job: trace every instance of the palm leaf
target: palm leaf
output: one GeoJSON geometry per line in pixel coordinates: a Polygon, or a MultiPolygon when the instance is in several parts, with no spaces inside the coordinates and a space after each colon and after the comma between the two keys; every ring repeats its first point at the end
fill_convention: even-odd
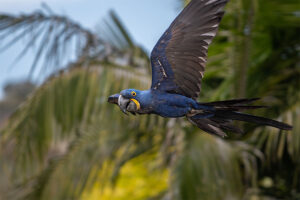
{"type": "Polygon", "coordinates": [[[30,48],[37,46],[36,54],[31,67],[31,72],[34,72],[39,62],[44,62],[42,69],[45,70],[47,66],[56,67],[61,67],[62,63],[69,62],[67,55],[71,55],[77,59],[84,56],[84,57],[88,56],[90,52],[97,49],[98,46],[103,45],[102,40],[89,30],[77,23],[64,16],[60,16],[53,13],[46,12],[42,10],[39,10],[31,14],[25,14],[18,16],[3,14],[0,15],[0,32],[1,36],[0,43],[1,41],[0,51],[6,50],[8,48],[18,42],[22,39],[26,38],[27,41],[16,60],[18,60],[26,54],[30,48]]]}

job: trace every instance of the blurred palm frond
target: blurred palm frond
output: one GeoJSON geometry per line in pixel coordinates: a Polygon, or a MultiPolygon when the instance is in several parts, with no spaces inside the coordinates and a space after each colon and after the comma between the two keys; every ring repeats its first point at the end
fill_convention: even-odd
{"type": "Polygon", "coordinates": [[[57,68],[62,66],[62,61],[66,61],[67,56],[74,58],[80,58],[89,54],[90,52],[99,50],[99,46],[103,45],[103,41],[89,30],[65,16],[59,16],[47,10],[39,10],[31,14],[23,14],[19,16],[16,16],[8,14],[0,14],[0,31],[1,35],[0,43],[1,41],[0,51],[5,50],[21,40],[26,40],[26,44],[15,60],[19,60],[28,52],[30,48],[36,48],[36,54],[31,67],[31,73],[35,70],[39,62],[44,62],[42,69],[46,69],[49,66],[57,68]]]}
{"type": "MultiPolygon", "coordinates": [[[[96,199],[103,198],[106,186],[119,187],[118,182],[124,166],[139,157],[141,162],[151,154],[150,168],[171,171],[167,177],[168,185],[157,189],[151,187],[153,199],[247,199],[257,198],[296,199],[300,195],[299,187],[300,168],[299,105],[299,27],[294,24],[300,18],[293,14],[297,8],[296,0],[289,0],[283,3],[278,0],[261,2],[247,0],[240,2],[233,1],[226,7],[227,13],[222,22],[220,31],[209,51],[209,61],[200,101],[230,99],[238,96],[253,97],[261,96],[264,103],[273,107],[266,111],[256,111],[255,114],[277,119],[295,125],[292,134],[269,128],[244,125],[245,135],[222,140],[211,135],[207,135],[180,119],[166,119],[154,116],[122,117],[117,106],[107,105],[106,98],[111,94],[116,93],[125,88],[145,89],[150,85],[149,61],[146,51],[136,44],[116,14],[111,12],[108,19],[99,25],[99,33],[91,32],[66,17],[56,15],[49,9],[22,16],[0,15],[0,31],[6,39],[1,39],[3,49],[15,43],[25,35],[29,42],[23,52],[27,51],[34,44],[39,44],[32,71],[36,68],[37,63],[50,55],[51,60],[45,60],[48,65],[62,61],[62,57],[54,57],[68,47],[72,50],[72,44],[78,43],[76,50],[75,63],[69,63],[66,69],[54,74],[48,79],[17,109],[1,132],[0,149],[0,198],[10,199],[79,199],[96,187],[101,191],[96,199]],[[275,5],[279,13],[264,12],[275,5]],[[7,34],[18,33],[14,38],[7,34]]],[[[133,176],[140,176],[133,167],[133,176]]],[[[131,178],[123,177],[127,183],[131,178]]],[[[133,193],[130,198],[135,199],[133,193]]]]}

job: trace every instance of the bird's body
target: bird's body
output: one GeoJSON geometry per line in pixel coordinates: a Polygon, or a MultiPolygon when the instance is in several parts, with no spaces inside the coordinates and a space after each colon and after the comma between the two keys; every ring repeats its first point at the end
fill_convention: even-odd
{"type": "Polygon", "coordinates": [[[151,90],[140,91],[133,89],[127,89],[120,93],[123,97],[131,99],[135,98],[140,104],[140,108],[138,109],[132,108],[134,109],[128,111],[134,111],[139,114],[156,114],[162,116],[162,117],[173,118],[183,117],[190,114],[192,110],[210,110],[214,108],[211,106],[206,106],[198,104],[197,101],[182,95],[168,93],[150,89],[151,90]],[[136,92],[136,96],[132,96],[132,92],[136,92]]]}
{"type": "Polygon", "coordinates": [[[228,0],[192,0],[172,23],[159,40],[152,51],[151,55],[152,77],[152,84],[150,90],[141,91],[133,89],[127,89],[118,94],[109,97],[108,101],[118,105],[124,113],[129,112],[133,114],[156,114],[163,117],[176,118],[186,116],[189,121],[201,129],[209,133],[224,136],[226,135],[224,130],[239,133],[243,132],[239,128],[235,127],[232,121],[237,120],[272,126],[280,129],[289,130],[293,128],[289,125],[269,119],[238,112],[243,110],[260,108],[264,106],[254,106],[248,105],[258,99],[239,99],[206,103],[197,102],[206,65],[208,48],[216,34],[221,20],[224,14],[223,9],[228,0]]]}

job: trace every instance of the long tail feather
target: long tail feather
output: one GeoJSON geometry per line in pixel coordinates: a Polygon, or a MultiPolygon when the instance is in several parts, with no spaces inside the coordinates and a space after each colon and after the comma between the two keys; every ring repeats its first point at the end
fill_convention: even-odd
{"type": "Polygon", "coordinates": [[[215,109],[224,111],[228,110],[229,111],[237,111],[244,110],[255,109],[264,108],[268,108],[268,106],[246,106],[242,105],[240,106],[233,106],[219,107],[215,107],[215,109]]]}
{"type": "Polygon", "coordinates": [[[243,110],[264,108],[268,106],[256,106],[248,105],[260,99],[258,98],[253,98],[251,99],[237,99],[225,101],[221,101],[206,103],[199,103],[199,105],[210,106],[214,107],[214,111],[210,110],[208,111],[204,110],[198,114],[195,112],[196,114],[192,116],[188,116],[189,121],[191,122],[201,129],[211,134],[219,135],[223,137],[227,134],[223,131],[228,131],[241,134],[244,132],[232,123],[234,120],[247,122],[254,123],[261,125],[271,126],[279,129],[286,130],[291,130],[293,127],[287,124],[270,119],[266,118],[238,112],[243,110]]]}
{"type": "Polygon", "coordinates": [[[264,125],[275,127],[279,129],[286,130],[291,130],[292,128],[293,127],[287,124],[270,119],[262,117],[252,115],[243,113],[228,111],[230,112],[219,112],[217,110],[216,115],[223,118],[235,120],[248,122],[264,125]]]}
{"type": "Polygon", "coordinates": [[[223,137],[227,136],[226,135],[226,133],[216,126],[215,126],[214,122],[213,124],[211,123],[213,122],[208,119],[202,119],[188,118],[188,119],[191,123],[195,125],[202,130],[208,133],[217,135],[223,137]]]}
{"type": "Polygon", "coordinates": [[[226,106],[241,105],[245,105],[250,104],[260,99],[261,98],[253,98],[249,99],[236,99],[223,101],[219,101],[206,103],[201,103],[201,105],[216,106],[226,106]]]}

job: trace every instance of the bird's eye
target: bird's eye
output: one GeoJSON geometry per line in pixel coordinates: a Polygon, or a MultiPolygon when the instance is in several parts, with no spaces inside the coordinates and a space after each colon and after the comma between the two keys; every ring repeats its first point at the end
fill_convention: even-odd
{"type": "Polygon", "coordinates": [[[133,91],[131,92],[132,96],[136,96],[136,92],[133,91]]]}

